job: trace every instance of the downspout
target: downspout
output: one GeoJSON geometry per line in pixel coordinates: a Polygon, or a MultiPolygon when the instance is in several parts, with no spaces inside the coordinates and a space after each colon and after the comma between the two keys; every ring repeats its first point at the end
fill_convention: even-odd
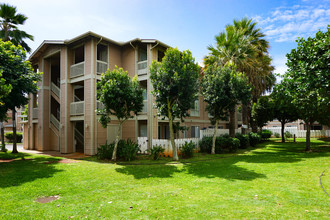
{"type": "Polygon", "coordinates": [[[157,44],[150,48],[151,51],[153,49],[159,45],[159,42],[157,40],[157,44]]]}

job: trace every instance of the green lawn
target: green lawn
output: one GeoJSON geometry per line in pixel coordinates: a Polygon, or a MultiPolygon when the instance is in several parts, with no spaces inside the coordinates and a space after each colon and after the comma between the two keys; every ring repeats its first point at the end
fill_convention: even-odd
{"type": "MultiPolygon", "coordinates": [[[[329,141],[312,139],[312,148],[315,152],[309,153],[304,152],[304,140],[298,138],[298,143],[290,143],[282,144],[273,140],[255,148],[230,155],[200,155],[195,159],[186,160],[178,164],[168,163],[168,159],[163,159],[153,165],[146,160],[137,160],[138,165],[102,163],[97,162],[93,159],[83,160],[78,163],[44,163],[48,161],[56,161],[60,159],[37,155],[20,154],[13,162],[0,163],[0,219],[64,219],[71,218],[80,219],[84,218],[93,219],[101,218],[112,219],[220,219],[330,219],[330,197],[322,190],[319,177],[323,171],[322,182],[324,188],[330,194],[330,150],[329,141]],[[34,201],[39,197],[59,195],[59,200],[41,204],[34,201]]],[[[0,159],[5,157],[9,158],[11,154],[0,153],[0,159]]]]}

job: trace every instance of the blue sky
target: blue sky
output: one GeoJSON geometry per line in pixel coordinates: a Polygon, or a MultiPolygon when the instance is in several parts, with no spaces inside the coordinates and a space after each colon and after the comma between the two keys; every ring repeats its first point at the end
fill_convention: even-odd
{"type": "Polygon", "coordinates": [[[231,24],[234,19],[240,19],[244,17],[254,18],[261,30],[266,34],[271,46],[270,53],[277,73],[285,73],[286,54],[296,47],[295,39],[299,36],[303,37],[314,36],[318,29],[325,30],[330,21],[330,0],[315,1],[301,0],[290,1],[262,0],[212,0],[169,0],[165,1],[153,0],[79,0],[10,0],[5,2],[17,7],[18,11],[26,15],[30,19],[20,28],[35,36],[34,42],[28,42],[33,51],[45,40],[63,40],[72,38],[88,31],[92,31],[117,41],[126,41],[136,38],[157,39],[173,47],[177,47],[181,50],[189,49],[197,61],[201,64],[204,56],[208,54],[207,46],[215,43],[214,36],[224,30],[226,24],[231,24]]]}

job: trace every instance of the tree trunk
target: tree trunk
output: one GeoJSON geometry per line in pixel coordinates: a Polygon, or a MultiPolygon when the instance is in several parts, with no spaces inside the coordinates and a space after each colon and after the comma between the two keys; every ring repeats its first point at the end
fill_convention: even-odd
{"type": "MultiPolygon", "coordinates": [[[[242,122],[243,122],[242,124],[247,126],[248,124],[248,106],[246,105],[242,105],[242,122]]],[[[247,132],[247,128],[243,128],[243,125],[242,128],[242,134],[246,134],[247,132]]]]}
{"type": "Polygon", "coordinates": [[[4,152],[6,151],[5,144],[4,128],[3,122],[0,122],[1,141],[2,141],[1,151],[4,152]]]}
{"type": "Polygon", "coordinates": [[[174,138],[173,121],[172,114],[170,110],[170,108],[168,108],[169,124],[170,135],[170,139],[172,147],[173,155],[173,159],[174,161],[178,161],[179,160],[177,152],[177,147],[176,149],[174,138]]]}
{"type": "Polygon", "coordinates": [[[18,153],[17,148],[17,141],[16,126],[16,111],[14,107],[12,110],[12,115],[13,131],[13,148],[12,153],[18,153]]]}
{"type": "Polygon", "coordinates": [[[216,122],[214,132],[212,143],[212,149],[211,154],[215,154],[215,149],[216,135],[218,127],[218,120],[216,120],[216,122]]]}
{"type": "Polygon", "coordinates": [[[281,120],[281,131],[282,143],[285,143],[285,137],[284,132],[285,126],[285,122],[282,122],[281,120]]]}
{"type": "Polygon", "coordinates": [[[114,149],[113,151],[112,160],[115,161],[116,161],[117,148],[118,146],[120,133],[121,131],[123,121],[122,123],[120,120],[119,127],[116,138],[115,143],[114,149]]]}
{"type": "Polygon", "coordinates": [[[311,123],[307,122],[306,123],[307,128],[306,137],[306,146],[305,151],[309,151],[311,150],[310,145],[310,137],[311,123]]]}
{"type": "Polygon", "coordinates": [[[229,119],[229,136],[231,137],[235,137],[235,108],[234,108],[228,113],[230,114],[229,119]]]}

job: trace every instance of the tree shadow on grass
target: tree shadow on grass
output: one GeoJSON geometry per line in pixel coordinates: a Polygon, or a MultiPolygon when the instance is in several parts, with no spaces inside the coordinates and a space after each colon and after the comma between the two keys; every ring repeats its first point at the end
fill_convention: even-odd
{"type": "Polygon", "coordinates": [[[13,187],[21,185],[28,182],[32,182],[38,179],[48,178],[52,177],[55,173],[63,171],[57,168],[54,164],[60,159],[52,158],[38,157],[36,158],[30,158],[22,160],[15,160],[10,162],[4,163],[0,163],[0,187],[2,188],[13,187]]]}
{"type": "Polygon", "coordinates": [[[135,179],[152,178],[169,178],[173,177],[173,174],[179,172],[183,172],[177,166],[173,165],[169,165],[166,164],[164,165],[123,165],[122,167],[114,169],[118,172],[121,173],[128,175],[133,175],[135,179]]]}
{"type": "Polygon", "coordinates": [[[313,143],[312,149],[313,147],[314,152],[304,152],[305,143],[292,143],[270,142],[262,144],[259,148],[252,149],[253,151],[246,154],[242,154],[231,157],[205,161],[198,161],[184,164],[180,170],[177,166],[168,164],[166,165],[124,165],[120,168],[116,168],[116,171],[128,175],[132,175],[137,179],[158,177],[161,178],[169,178],[173,177],[173,174],[177,172],[185,172],[199,177],[214,178],[221,178],[233,181],[238,180],[250,181],[259,178],[266,178],[265,174],[254,172],[252,163],[293,163],[301,161],[308,158],[314,158],[327,156],[330,151],[330,146],[323,142],[317,143],[313,143]],[[249,169],[236,165],[239,162],[251,163],[251,169],[249,169]],[[267,149],[260,149],[267,146],[267,149]]]}

